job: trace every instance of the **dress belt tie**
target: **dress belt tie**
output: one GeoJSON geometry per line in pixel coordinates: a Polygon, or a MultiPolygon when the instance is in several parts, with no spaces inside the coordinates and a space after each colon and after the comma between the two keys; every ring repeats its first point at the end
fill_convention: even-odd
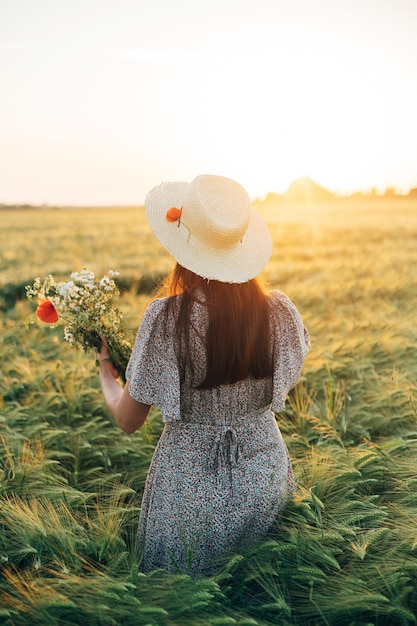
{"type": "Polygon", "coordinates": [[[237,436],[235,429],[229,426],[225,426],[217,432],[213,447],[210,454],[210,465],[213,470],[217,470],[220,466],[233,468],[238,462],[240,451],[237,436]]]}

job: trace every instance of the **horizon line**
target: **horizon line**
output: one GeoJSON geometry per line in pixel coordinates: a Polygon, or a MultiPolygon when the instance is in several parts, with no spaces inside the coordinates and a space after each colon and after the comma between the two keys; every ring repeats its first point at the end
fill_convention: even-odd
{"type": "MultiPolygon", "coordinates": [[[[251,203],[262,203],[267,201],[272,197],[286,199],[291,199],[291,196],[298,195],[310,196],[312,192],[318,193],[323,196],[321,200],[328,199],[338,200],[351,199],[358,197],[362,197],[367,199],[390,198],[396,197],[398,198],[417,197],[417,186],[410,185],[407,192],[402,191],[394,184],[384,187],[382,191],[378,191],[379,187],[375,186],[365,189],[360,189],[350,192],[343,192],[335,190],[330,190],[316,182],[308,175],[298,177],[291,182],[286,191],[280,192],[270,190],[262,196],[257,195],[250,198],[251,203]]],[[[22,201],[6,202],[0,200],[0,208],[26,207],[41,208],[117,208],[140,207],[144,206],[144,202],[140,203],[114,202],[102,204],[103,203],[89,203],[79,202],[75,203],[55,202],[50,202],[46,201],[42,202],[22,201]]],[[[315,198],[309,197],[310,200],[320,200],[319,198],[315,198]]]]}

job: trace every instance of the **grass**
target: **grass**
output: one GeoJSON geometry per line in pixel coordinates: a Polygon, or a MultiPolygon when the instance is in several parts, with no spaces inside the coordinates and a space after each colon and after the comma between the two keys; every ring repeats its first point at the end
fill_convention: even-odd
{"type": "Polygon", "coordinates": [[[24,322],[32,305],[22,298],[24,285],[49,272],[65,279],[72,270],[88,267],[99,273],[111,268],[121,272],[122,307],[133,334],[148,301],[154,278],[169,271],[170,261],[149,232],[142,209],[4,211],[0,236],[0,346],[2,357],[0,385],[0,623],[11,626],[79,624],[106,625],[291,625],[384,626],[417,623],[417,346],[416,314],[417,306],[417,203],[398,199],[394,205],[382,200],[365,206],[342,201],[321,207],[261,207],[273,231],[274,253],[265,275],[271,287],[283,289],[297,305],[312,335],[312,348],[301,379],[278,420],[294,463],[299,492],[266,538],[243,553],[228,555],[214,577],[196,581],[182,574],[168,576],[158,571],[146,576],[140,573],[133,552],[137,520],[147,469],[162,427],[158,410],[154,409],[142,430],[130,437],[115,427],[102,402],[92,356],[72,350],[62,341],[60,329],[38,325],[27,331],[24,322]]]}

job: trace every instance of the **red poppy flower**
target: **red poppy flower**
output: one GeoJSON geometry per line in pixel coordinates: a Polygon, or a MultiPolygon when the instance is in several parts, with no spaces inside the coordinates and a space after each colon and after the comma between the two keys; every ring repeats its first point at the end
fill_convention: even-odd
{"type": "Polygon", "coordinates": [[[53,304],[48,300],[41,300],[36,310],[36,314],[39,319],[44,322],[49,323],[53,323],[57,322],[58,318],[58,314],[53,304]]]}
{"type": "Polygon", "coordinates": [[[176,221],[179,220],[182,214],[182,209],[180,209],[175,207],[171,207],[166,213],[166,220],[171,223],[176,221]]]}

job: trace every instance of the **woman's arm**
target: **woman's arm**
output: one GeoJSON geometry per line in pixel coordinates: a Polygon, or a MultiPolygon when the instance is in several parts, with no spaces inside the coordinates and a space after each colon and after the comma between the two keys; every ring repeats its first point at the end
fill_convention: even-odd
{"type": "Polygon", "coordinates": [[[128,381],[123,388],[117,381],[118,372],[109,358],[107,347],[104,343],[98,356],[99,377],[105,402],[117,425],[127,433],[131,434],[141,427],[145,421],[151,407],[135,400],[130,395],[128,381]]]}

